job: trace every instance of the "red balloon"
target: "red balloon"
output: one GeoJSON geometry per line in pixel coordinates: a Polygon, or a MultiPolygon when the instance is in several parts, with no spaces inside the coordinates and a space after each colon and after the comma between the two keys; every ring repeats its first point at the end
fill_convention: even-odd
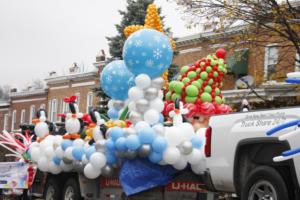
{"type": "Polygon", "coordinates": [[[216,56],[219,58],[225,58],[226,54],[226,51],[223,49],[221,48],[216,51],[216,56]]]}

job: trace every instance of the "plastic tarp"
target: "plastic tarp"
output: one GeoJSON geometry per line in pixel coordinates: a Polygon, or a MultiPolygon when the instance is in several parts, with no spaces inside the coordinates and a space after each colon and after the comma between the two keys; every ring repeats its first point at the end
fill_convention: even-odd
{"type": "Polygon", "coordinates": [[[146,159],[135,159],[131,160],[126,160],[124,161],[120,171],[120,181],[124,191],[127,196],[128,196],[150,189],[159,186],[165,185],[172,181],[175,176],[177,175],[178,171],[169,165],[162,166],[157,164],[152,163],[146,159]]]}

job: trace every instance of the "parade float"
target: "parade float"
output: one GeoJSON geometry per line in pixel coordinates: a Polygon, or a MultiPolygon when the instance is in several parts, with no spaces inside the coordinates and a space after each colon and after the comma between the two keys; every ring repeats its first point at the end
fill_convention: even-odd
{"type": "MultiPolygon", "coordinates": [[[[221,89],[227,69],[225,61],[226,51],[221,49],[197,61],[193,65],[181,67],[178,79],[168,82],[167,71],[172,62],[174,51],[176,47],[174,41],[164,34],[156,6],[152,4],[148,7],[145,25],[133,25],[125,28],[124,33],[127,38],[123,48],[123,60],[115,60],[105,66],[101,74],[100,83],[103,90],[111,99],[108,103],[107,121],[97,110],[91,110],[87,115],[80,112],[77,105],[75,96],[65,98],[65,102],[69,104],[70,113],[59,115],[65,119],[65,135],[51,134],[45,111],[41,110],[35,122],[34,134],[38,137],[34,142],[23,145],[19,144],[22,151],[28,153],[30,162],[41,171],[56,174],[73,171],[82,172],[87,179],[94,179],[100,176],[108,177],[117,175],[127,196],[157,186],[167,184],[179,171],[192,170],[196,175],[204,171],[204,164],[205,129],[210,115],[229,113],[231,109],[226,103],[221,93],[221,89]]],[[[0,145],[11,145],[10,141],[3,140],[0,145]]]]}

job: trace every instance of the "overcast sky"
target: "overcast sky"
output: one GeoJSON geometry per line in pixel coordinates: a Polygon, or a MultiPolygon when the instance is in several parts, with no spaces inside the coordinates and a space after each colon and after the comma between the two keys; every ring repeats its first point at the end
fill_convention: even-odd
{"type": "MultiPolygon", "coordinates": [[[[38,78],[42,79],[46,77],[49,71],[55,71],[59,74],[66,73],[69,66],[74,62],[91,69],[97,53],[103,48],[108,53],[108,46],[105,36],[113,36],[117,33],[114,25],[120,22],[121,18],[118,13],[118,10],[124,10],[125,6],[126,0],[0,0],[0,85],[8,84],[21,88],[33,80],[38,78]]],[[[197,30],[189,30],[184,27],[185,23],[176,9],[176,5],[165,0],[156,0],[156,4],[162,8],[162,12],[166,17],[166,25],[170,26],[176,37],[189,35],[197,32],[197,30]]]]}

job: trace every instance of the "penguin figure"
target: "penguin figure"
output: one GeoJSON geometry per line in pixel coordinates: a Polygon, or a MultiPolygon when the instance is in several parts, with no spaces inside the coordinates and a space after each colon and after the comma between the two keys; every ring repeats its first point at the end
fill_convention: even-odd
{"type": "Polygon", "coordinates": [[[67,133],[62,137],[65,139],[76,139],[80,138],[80,132],[82,129],[82,122],[81,117],[82,119],[83,114],[79,112],[78,106],[76,102],[76,96],[72,96],[69,98],[65,98],[64,101],[69,104],[69,106],[71,113],[67,113],[66,115],[65,128],[67,133]]]}
{"type": "Polygon", "coordinates": [[[185,117],[183,115],[187,114],[188,113],[188,109],[184,108],[183,103],[179,100],[181,99],[176,99],[174,107],[174,110],[169,113],[169,115],[172,119],[173,117],[173,125],[176,126],[182,123],[187,121],[185,117]]]}
{"type": "Polygon", "coordinates": [[[91,109],[89,112],[91,119],[93,123],[90,124],[90,126],[92,129],[92,140],[89,142],[92,143],[99,140],[107,138],[106,137],[105,133],[106,135],[107,127],[105,125],[105,120],[101,118],[100,113],[98,111],[94,110],[91,109]]]}

